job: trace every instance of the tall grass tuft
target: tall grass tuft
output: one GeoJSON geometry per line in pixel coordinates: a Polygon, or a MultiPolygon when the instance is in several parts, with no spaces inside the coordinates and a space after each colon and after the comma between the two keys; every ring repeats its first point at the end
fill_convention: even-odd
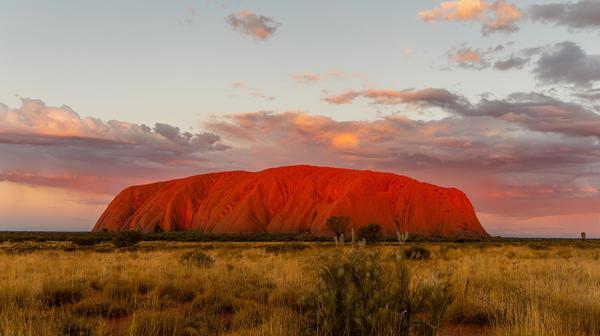
{"type": "Polygon", "coordinates": [[[399,261],[391,271],[394,275],[392,279],[386,279],[383,275],[382,263],[378,259],[378,254],[356,250],[345,256],[337,255],[329,259],[322,265],[317,289],[314,293],[316,310],[313,327],[316,333],[327,335],[436,335],[440,331],[448,307],[453,300],[448,282],[426,281],[415,280],[408,265],[403,261],[399,261]]]}
{"type": "Polygon", "coordinates": [[[200,249],[196,249],[185,253],[181,256],[180,260],[182,264],[187,265],[204,268],[209,267],[214,263],[214,259],[200,249]]]}

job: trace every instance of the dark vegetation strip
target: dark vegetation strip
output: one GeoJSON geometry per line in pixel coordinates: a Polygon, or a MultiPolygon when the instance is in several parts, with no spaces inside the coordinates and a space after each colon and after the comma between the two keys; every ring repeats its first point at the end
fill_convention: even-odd
{"type": "MultiPolygon", "coordinates": [[[[178,232],[146,233],[136,233],[136,241],[162,241],[185,242],[332,242],[332,237],[315,236],[307,233],[269,233],[265,232],[255,233],[230,233],[224,234],[193,231],[182,231],[178,232]]],[[[0,231],[0,242],[27,242],[71,241],[81,245],[93,245],[104,242],[113,242],[127,238],[128,233],[96,232],[61,232],[39,231],[0,231]]],[[[464,243],[475,242],[512,243],[529,242],[534,243],[539,242],[570,243],[581,239],[553,238],[528,238],[490,237],[486,238],[471,236],[427,236],[415,234],[410,234],[406,242],[445,242],[464,243]]],[[[397,235],[383,235],[376,241],[381,242],[397,242],[397,235]]],[[[586,239],[590,243],[600,243],[600,240],[586,239]]]]}

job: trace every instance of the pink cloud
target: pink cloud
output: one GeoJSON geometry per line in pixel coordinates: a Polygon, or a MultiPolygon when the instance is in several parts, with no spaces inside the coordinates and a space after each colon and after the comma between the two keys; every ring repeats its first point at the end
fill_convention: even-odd
{"type": "Polygon", "coordinates": [[[481,54],[477,51],[470,48],[462,48],[451,54],[449,58],[455,62],[460,63],[476,63],[481,62],[482,58],[481,54]]]}
{"type": "Polygon", "coordinates": [[[485,0],[458,0],[456,1],[450,1],[442,2],[439,6],[429,10],[425,10],[418,13],[418,17],[425,22],[448,21],[477,21],[482,22],[483,26],[482,31],[485,34],[497,31],[513,31],[517,29],[516,24],[524,15],[522,11],[512,4],[508,4],[505,0],[497,0],[490,4],[485,0]]]}
{"type": "Polygon", "coordinates": [[[206,132],[200,133],[182,132],[178,127],[156,122],[155,127],[113,120],[105,122],[93,117],[82,117],[67,106],[59,107],[46,106],[41,100],[23,99],[21,107],[13,109],[0,105],[0,158],[0,180],[29,184],[80,189],[90,191],[115,191],[125,183],[141,182],[159,178],[167,171],[167,175],[177,176],[176,171],[192,172],[195,168],[204,166],[203,156],[228,149],[217,135],[206,132]]]}
{"type": "Polygon", "coordinates": [[[361,95],[361,93],[356,91],[348,91],[338,95],[328,96],[324,98],[322,99],[330,104],[339,105],[347,104],[353,102],[353,100],[361,95]]]}
{"type": "Polygon", "coordinates": [[[245,83],[242,81],[235,81],[231,83],[231,87],[238,89],[245,89],[246,87],[245,83]]]}

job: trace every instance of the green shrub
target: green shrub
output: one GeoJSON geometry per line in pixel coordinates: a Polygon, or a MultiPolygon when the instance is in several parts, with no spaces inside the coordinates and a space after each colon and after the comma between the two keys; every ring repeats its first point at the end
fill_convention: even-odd
{"type": "Polygon", "coordinates": [[[117,247],[121,248],[126,247],[130,247],[135,245],[139,242],[143,240],[143,233],[136,231],[124,231],[118,233],[113,239],[113,244],[117,247]]]}
{"type": "Polygon", "coordinates": [[[382,238],[382,233],[380,225],[376,224],[370,224],[359,228],[357,232],[358,237],[361,241],[363,239],[369,242],[376,242],[381,240],[382,238]]]}
{"type": "Polygon", "coordinates": [[[434,336],[438,334],[445,317],[449,305],[453,302],[454,298],[451,293],[449,282],[431,281],[433,282],[416,281],[412,275],[412,271],[405,262],[399,261],[396,265],[396,285],[391,288],[390,293],[393,302],[392,304],[397,312],[401,313],[399,328],[401,336],[407,336],[411,334],[434,336]]]}
{"type": "Polygon", "coordinates": [[[322,330],[324,334],[341,335],[369,335],[375,333],[380,315],[380,309],[384,306],[383,302],[385,289],[381,280],[381,271],[375,259],[376,255],[354,252],[347,257],[336,256],[325,261],[319,274],[319,282],[315,293],[317,309],[316,320],[318,330],[322,330]]]}
{"type": "Polygon", "coordinates": [[[197,267],[210,267],[214,263],[214,259],[199,249],[194,250],[183,254],[180,259],[181,263],[185,265],[189,265],[197,267]]]}

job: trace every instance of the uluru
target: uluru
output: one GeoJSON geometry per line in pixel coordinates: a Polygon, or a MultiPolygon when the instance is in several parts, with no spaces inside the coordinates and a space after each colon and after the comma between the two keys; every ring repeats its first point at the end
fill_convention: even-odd
{"type": "Polygon", "coordinates": [[[351,226],[357,228],[370,224],[379,224],[384,233],[407,232],[428,235],[448,236],[453,235],[488,236],[475,214],[473,206],[465,194],[456,188],[446,188],[419,181],[408,177],[383,172],[300,165],[272,168],[258,172],[236,171],[211,173],[168,181],[129,187],[120,192],[108,206],[95,225],[92,231],[118,231],[137,230],[145,232],[197,231],[217,233],[240,233],[273,232],[308,233],[315,235],[331,235],[325,221],[332,216],[350,217],[351,226]]]}

